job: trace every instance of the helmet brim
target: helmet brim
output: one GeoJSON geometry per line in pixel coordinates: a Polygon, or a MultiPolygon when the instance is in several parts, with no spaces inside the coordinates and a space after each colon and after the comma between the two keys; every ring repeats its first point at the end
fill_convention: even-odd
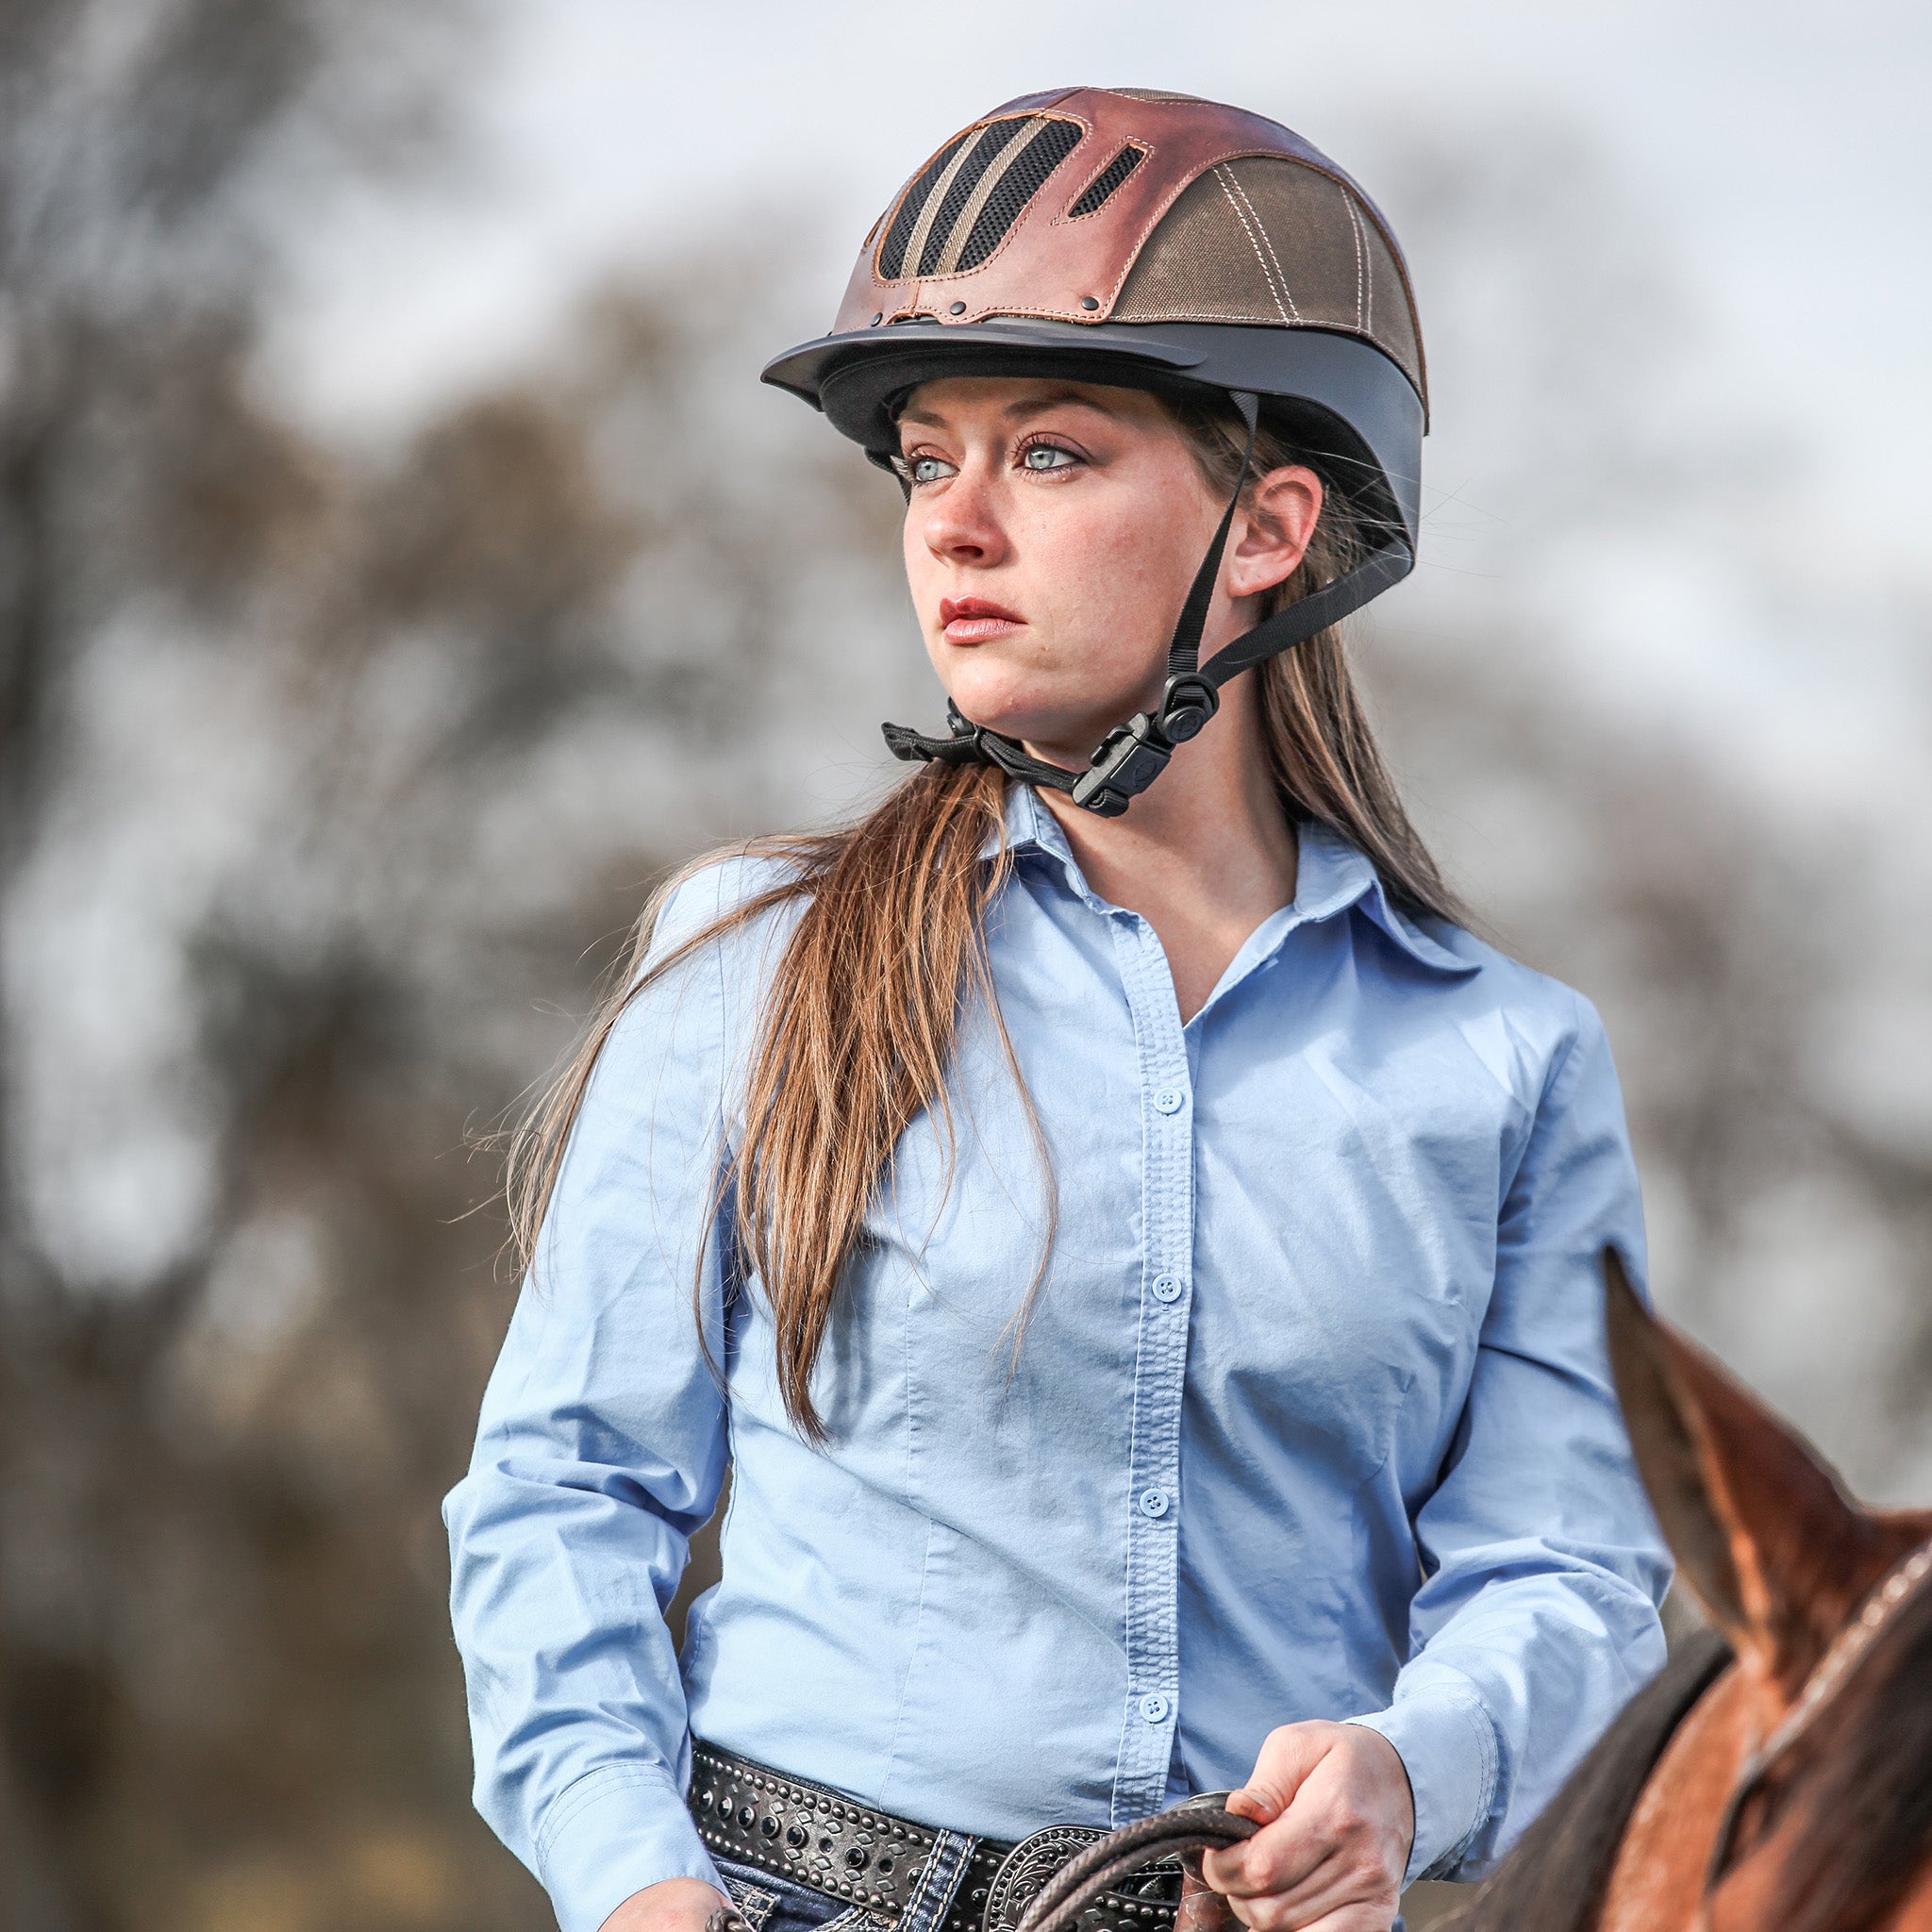
{"type": "Polygon", "coordinates": [[[762,381],[802,397],[823,411],[835,427],[876,458],[897,451],[896,410],[909,391],[924,382],[962,375],[1053,376],[1173,393],[1246,390],[1262,397],[1265,413],[1355,498],[1376,517],[1394,516],[1413,550],[1419,536],[1421,446],[1425,428],[1423,400],[1404,371],[1374,345],[1354,335],[1314,327],[1246,326],[1224,324],[1070,324],[1043,320],[1002,319],[959,325],[912,322],[821,338],[775,357],[762,372],[762,381]]]}

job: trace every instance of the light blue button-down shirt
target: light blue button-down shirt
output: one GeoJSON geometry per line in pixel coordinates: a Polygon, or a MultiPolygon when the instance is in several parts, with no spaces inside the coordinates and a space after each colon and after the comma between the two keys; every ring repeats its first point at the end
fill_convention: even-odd
{"type": "MultiPolygon", "coordinates": [[[[1367,860],[1324,830],[1301,828],[1297,899],[1255,932],[1187,1024],[1150,924],[1095,896],[1035,794],[1014,786],[1007,824],[1017,862],[988,924],[993,984],[1056,1180],[1058,1209],[991,1015],[963,1014],[950,1091],[953,1122],[914,1124],[844,1287],[814,1382],[832,1443],[810,1450],[786,1422],[760,1286],[734,1280],[729,1211],[708,1215],[769,969],[796,915],[783,911],[690,957],[634,1001],[601,1057],[483,1412],[472,1470],[448,1499],[456,1630],[467,1667],[480,1809],[549,1889],[565,1932],[591,1932],[630,1892],[672,1875],[715,1876],[681,1803],[691,1734],[921,1822],[1011,1840],[1058,1821],[1113,1826],[1160,1807],[1174,1789],[1240,1786],[1271,1727],[1302,1718],[1355,1719],[1395,1743],[1416,1795],[1414,1874],[1478,1871],[1503,1851],[1664,1653],[1656,1607],[1669,1576],[1607,1382],[1598,1254],[1610,1241],[1641,1269],[1641,1208],[1616,1080],[1599,1020],[1581,998],[1452,928],[1426,931],[1392,909],[1367,860]],[[681,1659],[661,1615],[731,1467],[722,1584],[694,1606],[681,1659]]],[[[665,945],[751,889],[754,862],[730,861],[685,885],[659,931],[665,945]]]]}

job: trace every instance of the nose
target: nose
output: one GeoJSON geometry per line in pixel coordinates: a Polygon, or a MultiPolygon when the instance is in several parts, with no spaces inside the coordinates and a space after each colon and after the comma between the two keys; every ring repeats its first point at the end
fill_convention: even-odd
{"type": "Polygon", "coordinates": [[[922,535],[928,550],[939,560],[969,568],[989,568],[1004,560],[1008,547],[992,480],[977,463],[970,462],[932,498],[922,535]]]}

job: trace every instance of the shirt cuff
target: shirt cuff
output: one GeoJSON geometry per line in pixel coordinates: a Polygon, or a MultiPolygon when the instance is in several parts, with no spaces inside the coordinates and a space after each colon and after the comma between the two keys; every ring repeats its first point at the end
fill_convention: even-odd
{"type": "Polygon", "coordinates": [[[1415,1834],[1404,1884],[1452,1873],[1490,1814],[1497,1784],[1499,1753],[1494,1724],[1481,1700],[1467,1687],[1441,1681],[1402,1684],[1391,1709],[1346,1720],[1382,1734],[1397,1750],[1408,1777],[1415,1809],[1415,1834]]]}
{"type": "Polygon", "coordinates": [[[618,1763],[598,1768],[569,1785],[550,1805],[534,1847],[537,1874],[549,1894],[561,1932],[595,1932],[623,1901],[654,1883],[678,1877],[699,1878],[724,1891],[725,1888],[696,1832],[675,1779],[662,1766],[649,1763],[618,1763]]]}

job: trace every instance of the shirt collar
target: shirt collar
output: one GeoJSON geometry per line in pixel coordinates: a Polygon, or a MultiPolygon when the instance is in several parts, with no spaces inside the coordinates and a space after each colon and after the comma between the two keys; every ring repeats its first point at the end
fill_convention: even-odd
{"type": "Polygon", "coordinates": [[[1381,878],[1367,857],[1331,827],[1312,821],[1298,824],[1297,894],[1292,909],[1299,923],[1316,923],[1355,905],[1392,941],[1419,963],[1435,971],[1459,974],[1476,971],[1479,962],[1459,957],[1393,906],[1381,878]]]}
{"type": "MultiPolygon", "coordinates": [[[[1427,969],[1460,975],[1479,969],[1476,961],[1459,957],[1395,908],[1369,858],[1331,828],[1315,821],[1298,824],[1297,893],[1292,906],[1285,909],[1282,935],[1296,925],[1322,922],[1356,906],[1407,955],[1427,969]]],[[[1004,838],[1008,849],[1015,858],[1033,850],[1058,862],[1071,890],[1097,908],[1101,905],[1089,889],[1059,824],[1030,785],[1014,781],[1008,785],[1004,814],[1004,838]]],[[[982,848],[982,858],[997,857],[1001,835],[990,831],[982,848]]]]}
{"type": "MultiPolygon", "coordinates": [[[[1030,785],[1010,779],[1007,785],[1004,808],[1004,843],[1015,857],[1028,850],[1040,850],[1072,866],[1074,858],[1059,824],[1030,785]]],[[[997,856],[1003,836],[990,830],[982,846],[982,858],[990,859],[997,856]]]]}

